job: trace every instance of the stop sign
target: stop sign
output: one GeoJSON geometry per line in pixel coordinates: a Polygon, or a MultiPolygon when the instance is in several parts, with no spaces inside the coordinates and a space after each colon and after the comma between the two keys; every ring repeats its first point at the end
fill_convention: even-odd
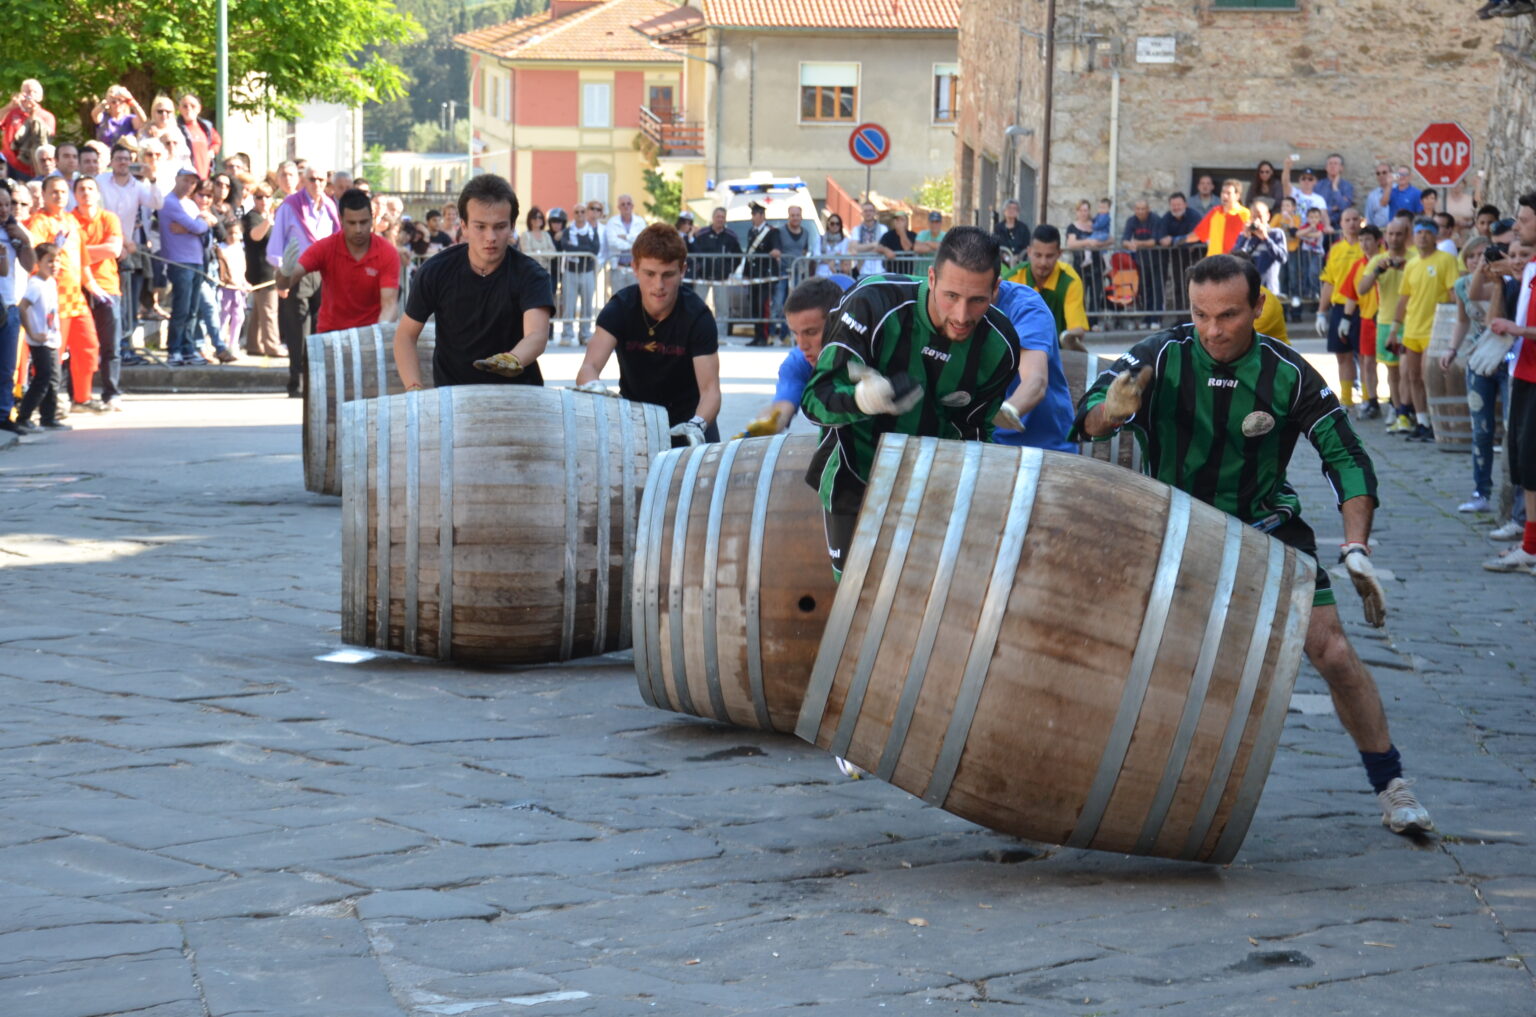
{"type": "Polygon", "coordinates": [[[1471,162],[1471,138],[1455,121],[1430,124],[1413,142],[1413,166],[1418,175],[1431,185],[1450,185],[1460,180],[1469,169],[1471,162]]]}

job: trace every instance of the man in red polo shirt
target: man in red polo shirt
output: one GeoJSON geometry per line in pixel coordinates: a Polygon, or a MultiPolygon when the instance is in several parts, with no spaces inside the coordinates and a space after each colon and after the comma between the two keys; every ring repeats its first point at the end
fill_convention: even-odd
{"type": "Polygon", "coordinates": [[[290,240],[275,278],[278,290],[290,289],[308,273],[318,273],[323,279],[316,331],[323,332],[362,327],[394,318],[401,268],[399,252],[387,239],[373,233],[373,211],[369,194],[354,188],[343,193],[338,203],[342,230],[314,242],[300,255],[297,237],[290,240]]]}

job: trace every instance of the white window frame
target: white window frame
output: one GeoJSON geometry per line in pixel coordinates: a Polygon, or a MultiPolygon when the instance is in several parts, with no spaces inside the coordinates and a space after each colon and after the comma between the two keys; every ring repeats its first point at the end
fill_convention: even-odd
{"type": "Polygon", "coordinates": [[[597,199],[606,210],[610,207],[610,175],[605,172],[596,173],[589,172],[581,174],[581,200],[583,205],[597,199]]]}
{"type": "Polygon", "coordinates": [[[953,126],[959,119],[959,99],[960,65],[958,61],[934,62],[930,92],[930,108],[931,126],[953,126]],[[952,93],[950,97],[950,119],[942,119],[938,118],[938,90],[941,72],[947,72],[941,76],[948,76],[952,73],[953,78],[952,93]]]}
{"type": "Polygon", "coordinates": [[[513,118],[512,111],[512,79],[511,74],[507,73],[500,78],[500,98],[502,119],[507,122],[511,122],[513,118]]]}
{"type": "Polygon", "coordinates": [[[860,122],[860,116],[862,101],[862,63],[857,61],[802,61],[798,63],[796,79],[795,110],[798,124],[802,126],[847,128],[860,122]],[[854,67],[854,99],[852,117],[844,119],[806,119],[803,114],[803,95],[805,70],[808,65],[828,65],[854,67]]]}
{"type": "Polygon", "coordinates": [[[613,83],[606,81],[583,81],[581,85],[581,105],[580,118],[582,127],[592,129],[610,129],[614,126],[613,105],[613,83]],[[600,93],[601,99],[597,98],[600,93]]]}

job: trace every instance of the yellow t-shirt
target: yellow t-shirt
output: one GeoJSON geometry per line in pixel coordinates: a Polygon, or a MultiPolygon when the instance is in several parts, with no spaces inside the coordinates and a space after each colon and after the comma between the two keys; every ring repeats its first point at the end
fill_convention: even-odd
{"type": "MultiPolygon", "coordinates": [[[[1381,273],[1377,278],[1375,289],[1380,301],[1377,317],[1378,327],[1384,344],[1387,329],[1396,321],[1396,310],[1405,269],[1392,269],[1381,273]]],[[[1381,263],[1391,256],[1389,252],[1384,251],[1371,259],[1364,272],[1373,272],[1381,263]]],[[[1405,256],[1407,263],[1411,265],[1418,257],[1417,249],[1409,248],[1405,256]]]]}
{"type": "Polygon", "coordinates": [[[1439,250],[1430,255],[1423,256],[1409,263],[1403,271],[1403,280],[1399,293],[1400,297],[1405,295],[1409,298],[1404,319],[1404,339],[1429,341],[1435,318],[1435,306],[1452,300],[1453,288],[1458,276],[1456,256],[1439,250]]]}
{"type": "Polygon", "coordinates": [[[1358,243],[1349,243],[1341,240],[1334,243],[1330,249],[1319,280],[1331,284],[1331,304],[1342,305],[1346,302],[1342,287],[1343,282],[1351,266],[1364,255],[1358,243]]]}
{"type": "Polygon", "coordinates": [[[1255,332],[1275,338],[1290,345],[1284,314],[1284,306],[1281,300],[1266,287],[1260,286],[1264,302],[1259,315],[1254,324],[1255,332]]]}

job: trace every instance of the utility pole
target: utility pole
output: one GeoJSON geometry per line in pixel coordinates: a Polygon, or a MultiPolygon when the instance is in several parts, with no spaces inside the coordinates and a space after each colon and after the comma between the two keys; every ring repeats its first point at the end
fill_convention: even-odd
{"type": "Polygon", "coordinates": [[[229,81],[228,52],[228,0],[217,0],[217,58],[216,105],[215,109],[216,127],[222,136],[227,130],[229,81]]]}

